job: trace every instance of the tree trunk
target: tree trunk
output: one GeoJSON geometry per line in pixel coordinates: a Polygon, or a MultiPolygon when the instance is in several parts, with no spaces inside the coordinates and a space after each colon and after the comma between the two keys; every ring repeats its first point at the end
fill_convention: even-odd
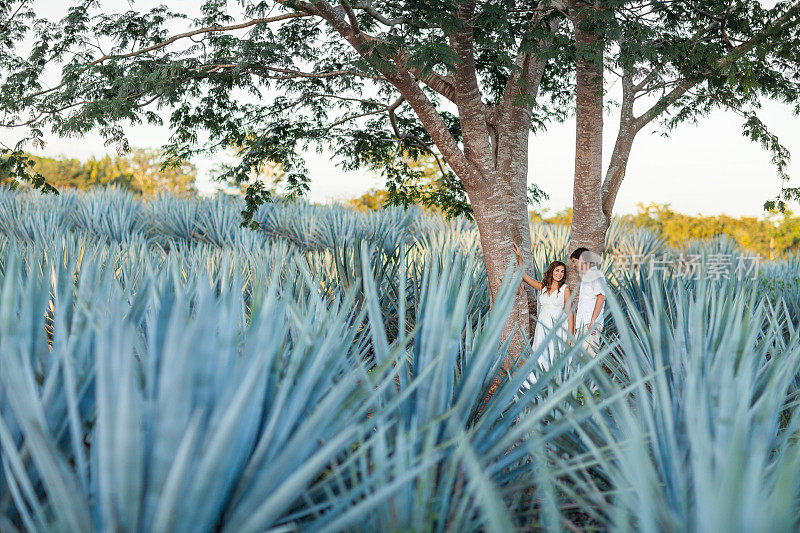
{"type": "MultiPolygon", "coordinates": [[[[459,176],[464,184],[471,203],[480,236],[493,305],[508,267],[514,262],[512,212],[504,196],[498,171],[490,127],[487,106],[483,101],[478,80],[474,49],[473,22],[477,1],[467,0],[460,3],[457,10],[462,26],[449,36],[451,46],[460,60],[455,66],[454,79],[454,102],[458,109],[462,133],[463,155],[469,163],[471,174],[478,173],[479,179],[472,179],[470,175],[459,176]]],[[[513,309],[504,329],[504,339],[508,338],[518,328],[527,333],[529,325],[527,294],[522,287],[517,289],[513,309]]],[[[511,354],[517,359],[522,351],[520,335],[515,335],[511,348],[511,354]]],[[[502,366],[508,372],[513,366],[512,357],[507,357],[502,366]]]]}
{"type": "MultiPolygon", "coordinates": [[[[475,63],[473,23],[477,1],[466,0],[458,4],[457,16],[462,23],[448,38],[459,59],[454,72],[445,77],[429,73],[422,81],[436,79],[434,90],[457,105],[464,147],[459,147],[442,117],[420,86],[416,74],[407,68],[403,54],[397,54],[393,64],[384,61],[373,61],[374,48],[360,31],[354,12],[345,4],[346,17],[326,2],[314,2],[312,11],[323,18],[390,82],[410,105],[448,164],[462,182],[470,200],[480,236],[492,301],[494,303],[510,262],[515,262],[512,244],[515,239],[529,255],[530,241],[526,197],[528,129],[530,125],[530,113],[525,121],[520,121],[513,102],[521,87],[527,92],[532,85],[537,89],[545,63],[532,62],[530,54],[519,52],[520,73],[511,77],[507,89],[514,93],[503,101],[510,104],[501,106],[502,112],[496,114],[515,119],[515,128],[506,149],[513,164],[503,166],[498,159],[497,120],[493,140],[490,125],[492,112],[482,100],[475,63]],[[514,154],[521,147],[523,154],[514,154]],[[521,75],[523,84],[516,83],[521,75]]],[[[521,287],[517,291],[512,312],[504,331],[504,340],[518,328],[530,335],[528,297],[525,289],[521,287]]],[[[512,353],[519,354],[521,337],[517,335],[512,345],[512,353]]],[[[502,363],[506,372],[514,366],[510,357],[502,363]]],[[[558,21],[553,21],[554,30],[558,21]]]]}
{"type": "MultiPolygon", "coordinates": [[[[603,126],[603,78],[602,49],[595,31],[586,24],[586,9],[592,9],[576,2],[570,2],[577,51],[576,68],[576,145],[573,199],[573,214],[570,252],[579,247],[585,247],[598,254],[603,254],[605,235],[609,224],[602,210],[602,148],[603,126]]],[[[573,287],[577,285],[577,276],[570,275],[570,283],[573,287]]]]}
{"type": "MultiPolygon", "coordinates": [[[[490,291],[493,306],[508,268],[515,260],[511,227],[503,196],[499,189],[484,182],[480,186],[467,189],[475,220],[478,227],[490,291]]],[[[517,291],[511,314],[504,329],[503,338],[507,339],[518,326],[526,335],[530,334],[526,331],[529,320],[527,293],[521,285],[517,291]]],[[[518,358],[521,348],[518,343],[522,341],[517,332],[518,337],[512,344],[512,357],[507,357],[502,366],[508,372],[513,366],[513,359],[518,358]]]]}
{"type": "MultiPolygon", "coordinates": [[[[531,119],[531,111],[526,108],[507,106],[499,118],[495,143],[495,154],[501,191],[504,197],[504,201],[509,217],[511,236],[522,252],[524,261],[524,269],[529,275],[533,275],[532,264],[530,225],[527,202],[527,188],[529,133],[529,127],[531,119]]],[[[527,299],[529,336],[534,331],[537,299],[536,290],[523,283],[523,289],[527,299]]]]}
{"type": "Polygon", "coordinates": [[[625,130],[620,130],[602,188],[602,207],[605,218],[608,224],[610,224],[613,212],[614,203],[621,184],[624,178],[630,153],[632,148],[635,133],[630,133],[625,130]]]}
{"type": "MultiPolygon", "coordinates": [[[[530,128],[533,110],[531,104],[516,105],[517,98],[525,96],[529,101],[537,96],[547,61],[522,53],[515,60],[519,69],[508,79],[504,93],[502,103],[496,107],[490,121],[494,127],[492,133],[494,156],[499,180],[509,214],[513,239],[519,245],[523,255],[525,272],[533,276],[532,262],[530,224],[527,201],[527,184],[530,128]]],[[[524,285],[527,296],[530,334],[535,330],[535,319],[537,312],[537,292],[531,287],[524,285]]],[[[551,39],[546,38],[539,42],[542,49],[551,45],[551,39]]],[[[550,23],[551,30],[555,32],[559,21],[555,20],[550,23]]]]}

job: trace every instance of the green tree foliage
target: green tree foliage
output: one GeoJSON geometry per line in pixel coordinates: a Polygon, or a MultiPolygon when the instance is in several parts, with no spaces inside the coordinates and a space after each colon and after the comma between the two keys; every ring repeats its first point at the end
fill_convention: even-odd
{"type": "Polygon", "coordinates": [[[134,191],[149,195],[161,192],[167,192],[183,194],[196,194],[196,185],[197,169],[194,164],[187,161],[173,161],[165,162],[161,151],[148,149],[134,149],[125,157],[120,160],[125,163],[132,176],[132,180],[129,188],[134,191]]]}
{"type": "Polygon", "coordinates": [[[749,217],[734,218],[726,215],[710,216],[692,216],[676,212],[667,205],[647,204],[639,204],[638,214],[622,217],[636,225],[656,230],[672,245],[677,245],[687,239],[713,237],[720,234],[726,234],[732,237],[746,249],[771,259],[782,256],[789,252],[800,252],[800,217],[789,211],[781,213],[772,212],[763,218],[749,217]]]}
{"type": "MultiPolygon", "coordinates": [[[[241,162],[221,175],[221,179],[246,184],[263,160],[283,164],[287,187],[300,193],[308,189],[308,175],[301,155],[309,148],[329,148],[344,168],[370,167],[387,178],[387,189],[403,204],[415,198],[416,171],[401,162],[405,155],[441,153],[456,174],[445,174],[438,184],[447,192],[423,197],[462,209],[464,179],[484,156],[459,144],[475,132],[501,145],[507,123],[521,116],[528,120],[523,131],[569,115],[575,58],[595,51],[575,48],[570,9],[560,2],[518,2],[405,1],[401,2],[247,1],[235,6],[215,0],[204,1],[194,20],[161,6],[148,11],[103,12],[93,0],[76,1],[62,21],[18,22],[17,35],[33,32],[34,44],[30,55],[10,57],[0,87],[7,124],[29,124],[31,138],[40,140],[46,127],[66,135],[98,130],[111,142],[125,145],[124,122],[163,124],[166,109],[173,134],[168,153],[179,160],[196,153],[238,147],[241,162]],[[44,87],[41,75],[50,64],[62,67],[62,83],[44,87]],[[475,83],[468,100],[463,85],[475,83]],[[469,39],[457,47],[456,39],[469,39]]],[[[796,2],[781,1],[769,9],[751,1],[714,0],[709,2],[613,0],[589,10],[585,23],[598,33],[612,72],[621,77],[631,96],[654,104],[627,126],[632,131],[669,112],[667,126],[694,119],[715,107],[741,110],[746,123],[745,134],[770,149],[783,176],[787,154],[754,113],[760,97],[796,102],[796,2]]],[[[253,182],[248,189],[248,202],[256,205],[270,189],[253,182]]],[[[526,146],[510,153],[527,153],[527,135],[517,136],[526,146]]],[[[513,193],[525,197],[524,188],[513,193]]]]}
{"type": "Polygon", "coordinates": [[[381,209],[388,204],[388,192],[382,189],[373,188],[368,191],[359,197],[348,200],[345,204],[350,207],[359,211],[376,211],[381,209]]]}
{"type": "Polygon", "coordinates": [[[472,210],[462,184],[442,159],[438,153],[410,150],[402,153],[398,161],[389,162],[392,168],[391,172],[407,172],[403,180],[388,180],[385,205],[417,205],[442,212],[448,216],[465,216],[472,219],[472,210]]]}
{"type": "MultiPolygon", "coordinates": [[[[441,213],[448,217],[463,216],[472,220],[472,208],[461,183],[437,153],[422,153],[415,155],[407,153],[402,155],[399,164],[406,165],[411,172],[411,178],[399,183],[389,182],[389,189],[372,189],[360,197],[349,201],[348,204],[358,209],[373,210],[392,205],[415,205],[441,213]]],[[[550,197],[535,184],[531,184],[528,190],[528,204],[537,205],[550,197]]]]}
{"type": "Polygon", "coordinates": [[[421,153],[416,151],[403,153],[397,162],[391,164],[395,166],[402,165],[409,171],[409,178],[401,182],[388,182],[388,189],[375,188],[370,190],[363,195],[346,203],[357,210],[375,210],[388,206],[405,206],[415,205],[431,211],[443,213],[447,217],[463,216],[472,220],[472,209],[461,183],[437,153],[421,153]]]}
{"type": "Polygon", "coordinates": [[[17,188],[21,183],[26,184],[40,190],[45,193],[50,193],[57,194],[58,190],[51,184],[46,179],[39,171],[35,169],[36,162],[31,155],[23,151],[16,149],[9,149],[4,147],[0,149],[0,185],[6,186],[12,188],[17,188]]]}
{"type": "MultiPolygon", "coordinates": [[[[220,190],[225,194],[238,195],[246,195],[249,186],[256,183],[264,184],[265,190],[269,192],[270,196],[282,196],[279,191],[280,187],[286,178],[286,173],[282,164],[269,161],[264,161],[259,165],[250,170],[251,177],[246,181],[230,183],[223,183],[220,190]]],[[[218,173],[225,173],[230,171],[237,165],[225,162],[221,162],[213,170],[218,173]]]]}
{"type": "MultiPolygon", "coordinates": [[[[726,215],[709,216],[699,215],[694,216],[677,212],[667,204],[647,204],[639,203],[638,213],[618,216],[622,221],[652,230],[663,237],[669,245],[676,247],[691,239],[704,239],[726,234],[735,240],[745,249],[769,259],[784,257],[788,254],[800,252],[800,217],[789,210],[783,212],[771,211],[762,218],[754,217],[741,217],[737,218],[726,215]]],[[[572,209],[566,209],[550,215],[544,212],[535,211],[531,212],[531,221],[570,226],[572,222],[572,209]]]]}
{"type": "Polygon", "coordinates": [[[571,225],[573,210],[572,208],[568,208],[547,216],[546,211],[531,211],[531,220],[534,222],[544,222],[554,224],[571,225]]]}
{"type": "MultiPolygon", "coordinates": [[[[70,188],[79,189],[113,186],[144,195],[152,195],[161,192],[169,192],[175,194],[196,194],[195,182],[197,171],[193,164],[185,162],[178,165],[163,166],[161,154],[157,150],[143,149],[134,149],[127,155],[120,157],[105,156],[100,158],[92,158],[85,162],[72,158],[55,158],[26,155],[32,164],[30,170],[40,176],[56,189],[70,188]]],[[[0,179],[5,183],[14,182],[14,173],[0,167],[0,179]]]]}

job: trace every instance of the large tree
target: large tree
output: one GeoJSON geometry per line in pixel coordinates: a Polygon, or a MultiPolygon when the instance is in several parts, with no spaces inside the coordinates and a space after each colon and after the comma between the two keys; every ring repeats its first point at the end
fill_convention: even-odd
{"type": "MultiPolygon", "coordinates": [[[[63,22],[39,21],[37,41],[24,67],[11,74],[6,84],[25,83],[25,93],[4,106],[8,122],[36,123],[35,136],[46,125],[58,134],[71,135],[98,128],[112,141],[124,142],[123,121],[162,121],[158,108],[170,110],[169,121],[175,135],[168,150],[181,161],[200,151],[240,147],[241,164],[227,173],[226,179],[245,180],[264,159],[283,164],[289,187],[299,191],[308,188],[302,153],[309,148],[329,148],[345,168],[367,166],[382,172],[390,183],[401,184],[414,173],[396,161],[405,156],[425,153],[442,158],[457,179],[448,181],[468,196],[479,230],[492,296],[496,294],[512,257],[513,240],[530,250],[527,205],[528,136],[549,47],[562,16],[556,9],[532,9],[523,2],[388,2],[377,6],[369,2],[285,1],[246,2],[242,8],[214,0],[203,4],[200,18],[189,20],[162,7],[143,13],[104,14],[89,0],[71,8],[63,22]],[[50,87],[38,86],[43,66],[63,60],[62,81],[50,87]]],[[[512,322],[529,325],[528,298],[521,288],[512,322]]],[[[252,208],[264,192],[257,184],[249,186],[247,198],[252,208]]]]}
{"type": "Polygon", "coordinates": [[[743,118],[743,133],[766,148],[770,152],[783,186],[776,198],[767,202],[765,207],[783,207],[786,200],[797,199],[799,189],[786,187],[789,154],[758,116],[760,105],[766,98],[794,105],[794,113],[799,111],[800,93],[800,1],[774,2],[768,9],[758,2],[729,0],[696,2],[692,0],[649,2],[568,0],[578,52],[576,56],[576,154],[574,184],[573,247],[585,246],[601,252],[636,135],[656,121],[668,131],[687,120],[695,120],[717,108],[735,111],[743,118]],[[618,123],[614,148],[604,175],[602,156],[604,88],[617,82],[621,87],[618,123]]]}
{"type": "MultiPolygon", "coordinates": [[[[568,115],[573,98],[577,106],[574,242],[599,247],[602,241],[636,131],[678,104],[684,118],[713,105],[689,94],[689,89],[708,86],[711,97],[755,103],[755,92],[776,83],[786,93],[784,74],[791,50],[767,46],[770,37],[783,38],[797,26],[797,3],[782,2],[770,10],[740,7],[754,2],[673,0],[641,2],[615,1],[412,0],[374,3],[367,0],[284,0],[228,2],[206,0],[197,18],[188,18],[162,7],[145,12],[103,13],[98,2],[85,0],[71,8],[63,22],[38,21],[34,51],[4,77],[0,93],[7,124],[29,123],[36,139],[46,126],[62,136],[98,129],[111,140],[124,144],[123,122],[162,122],[166,110],[173,137],[167,151],[181,161],[199,152],[239,147],[240,163],[222,177],[243,182],[266,160],[282,164],[289,188],[300,193],[307,188],[303,151],[328,148],[345,168],[369,167],[383,173],[392,191],[417,176],[398,160],[423,153],[442,159],[443,183],[452,190],[442,198],[468,199],[479,230],[492,295],[496,294],[512,257],[513,240],[527,253],[531,248],[527,201],[529,133],[550,118],[568,115]],[[601,153],[605,70],[620,70],[624,85],[620,134],[622,143],[603,182],[601,153]],[[751,75],[760,89],[739,85],[732,64],[753,68],[770,61],[769,73],[751,75]],[[635,118],[630,111],[636,98],[673,85],[646,113],[635,118]],[[44,88],[41,81],[43,69],[61,63],[61,81],[44,88]]],[[[510,321],[529,327],[529,297],[521,288],[510,321]]],[[[248,187],[248,215],[267,192],[256,183],[248,187]]]]}

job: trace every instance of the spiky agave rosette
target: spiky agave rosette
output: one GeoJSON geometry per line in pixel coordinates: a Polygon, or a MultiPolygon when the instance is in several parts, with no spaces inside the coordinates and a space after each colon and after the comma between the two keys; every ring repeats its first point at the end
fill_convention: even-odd
{"type": "Polygon", "coordinates": [[[779,530],[791,528],[798,518],[800,464],[795,413],[800,355],[797,307],[800,271],[795,259],[764,264],[759,277],[697,282],[645,267],[617,271],[608,261],[610,323],[599,355],[589,360],[578,344],[565,345],[547,373],[536,368],[537,352],[525,351],[522,365],[486,398],[509,345],[500,337],[518,279],[512,276],[491,309],[474,226],[465,220],[447,221],[415,210],[357,213],[344,208],[291,204],[263,206],[256,217],[263,230],[243,230],[235,220],[240,207],[233,201],[162,197],[146,203],[114,191],[41,197],[3,190],[0,200],[0,529],[41,531],[487,530],[589,528],[604,530],[779,530]],[[540,374],[535,385],[519,396],[520,385],[532,370],[540,374]]]}

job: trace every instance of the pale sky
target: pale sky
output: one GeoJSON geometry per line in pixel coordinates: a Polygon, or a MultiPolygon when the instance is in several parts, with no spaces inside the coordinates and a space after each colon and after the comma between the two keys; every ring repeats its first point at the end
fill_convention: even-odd
{"type": "MultiPolygon", "coordinates": [[[[633,148],[626,178],[622,185],[615,208],[617,214],[636,212],[637,203],[668,203],[677,211],[692,214],[728,214],[734,216],[761,216],[763,201],[775,196],[781,185],[767,152],[741,135],[741,118],[729,112],[716,112],[696,125],[684,125],[675,130],[669,139],[645,129],[639,134],[633,148]]],[[[529,182],[534,182],[551,196],[544,206],[554,212],[571,205],[575,136],[573,119],[563,124],[555,124],[531,139],[529,182]]],[[[325,202],[353,197],[382,184],[379,178],[366,172],[343,173],[326,157],[311,152],[307,160],[312,179],[309,197],[312,201],[325,202]]],[[[791,114],[789,106],[766,102],[760,116],[796,158],[800,158],[800,120],[791,114]]],[[[49,138],[47,148],[34,153],[53,156],[63,155],[83,160],[113,152],[113,147],[105,148],[100,135],[90,135],[83,138],[49,138]]],[[[127,128],[131,147],[157,147],[167,141],[170,133],[166,127],[138,126],[127,128]]],[[[200,171],[199,188],[205,191],[213,190],[210,171],[214,164],[213,160],[204,159],[195,161],[200,171]]],[[[607,116],[604,155],[610,156],[616,132],[616,116],[607,116]]],[[[37,12],[52,13],[64,10],[62,0],[38,0],[37,12]]],[[[800,165],[794,161],[789,168],[793,186],[800,186],[800,165]]],[[[106,0],[110,11],[127,9],[129,3],[119,0],[106,0]]],[[[185,0],[173,0],[169,7],[176,9],[183,5],[192,10],[198,4],[185,0]]],[[[16,140],[17,133],[0,130],[0,140],[7,143],[16,140]]],[[[157,2],[136,2],[136,8],[144,8],[157,2]]]]}

